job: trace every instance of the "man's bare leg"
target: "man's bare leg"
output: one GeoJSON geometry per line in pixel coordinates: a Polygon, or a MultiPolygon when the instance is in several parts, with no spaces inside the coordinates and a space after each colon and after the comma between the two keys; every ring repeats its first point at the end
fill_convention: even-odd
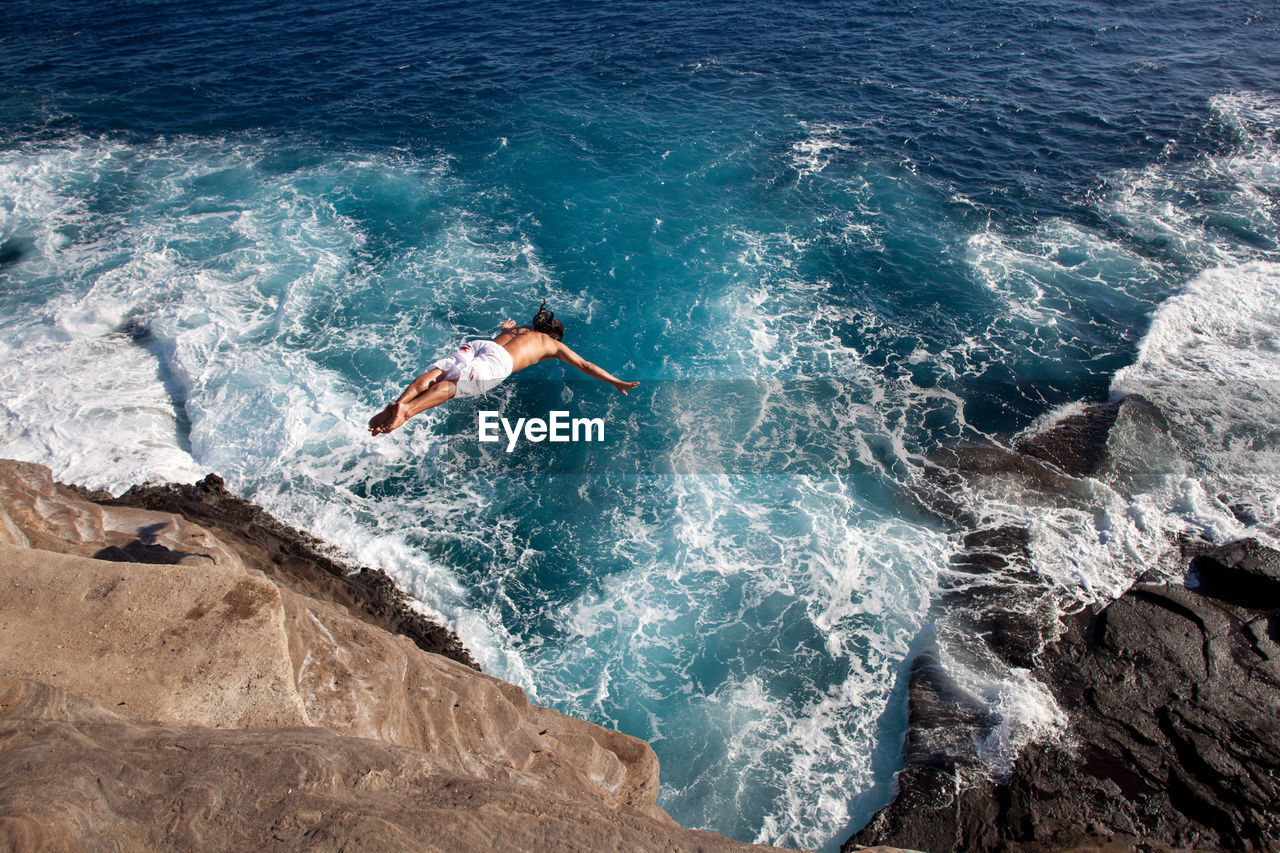
{"type": "Polygon", "coordinates": [[[418,376],[393,403],[389,404],[383,411],[373,417],[368,424],[371,434],[376,435],[391,431],[383,428],[394,419],[400,405],[408,402],[424,392],[444,374],[439,368],[433,368],[427,372],[418,376]]]}
{"type": "Polygon", "coordinates": [[[385,434],[399,428],[409,419],[421,412],[447,401],[456,395],[457,383],[432,377],[438,377],[442,373],[438,370],[433,370],[421,376],[410,385],[397,401],[390,404],[370,421],[369,428],[372,435],[385,434]],[[419,393],[413,394],[418,388],[425,386],[419,393]]]}

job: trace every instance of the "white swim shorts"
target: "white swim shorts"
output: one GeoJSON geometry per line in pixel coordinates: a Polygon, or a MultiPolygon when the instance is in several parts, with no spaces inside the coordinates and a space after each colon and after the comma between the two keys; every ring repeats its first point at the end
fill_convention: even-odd
{"type": "Polygon", "coordinates": [[[452,354],[431,366],[444,372],[442,379],[455,382],[457,388],[455,398],[465,398],[483,394],[500,383],[511,374],[513,367],[511,356],[501,345],[488,340],[476,340],[465,344],[452,354]]]}

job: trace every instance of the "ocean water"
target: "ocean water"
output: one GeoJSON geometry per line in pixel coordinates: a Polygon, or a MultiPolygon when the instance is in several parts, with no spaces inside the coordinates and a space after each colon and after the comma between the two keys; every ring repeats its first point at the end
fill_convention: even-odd
{"type": "Polygon", "coordinates": [[[998,776],[1021,743],[1061,732],[1059,709],[1029,674],[982,654],[936,599],[958,585],[959,534],[912,508],[927,454],[960,441],[1006,444],[1090,402],[1140,392],[1164,419],[1118,424],[1106,469],[1048,492],[1000,478],[964,498],[982,522],[1027,530],[1035,575],[1023,603],[1043,618],[1118,594],[1184,534],[1224,541],[1280,521],[1280,11],[1267,2],[847,2],[303,3],[236,0],[217,4],[52,2],[9,9],[0,49],[0,455],[47,463],[61,480],[116,490],[144,480],[190,481],[216,470],[232,488],[397,578],[425,610],[453,625],[489,672],[522,685],[536,701],[649,740],[662,760],[662,806],[683,824],[750,840],[817,848],[836,845],[890,799],[905,723],[905,672],[914,651],[930,646],[1001,722],[973,746],[998,776]],[[465,338],[491,335],[506,316],[525,321],[545,298],[581,355],[642,386],[626,398],[555,363],[531,367],[481,400],[455,401],[375,440],[363,424],[425,366],[465,338]],[[533,418],[557,409],[605,421],[603,443],[481,445],[478,411],[533,418]]]}

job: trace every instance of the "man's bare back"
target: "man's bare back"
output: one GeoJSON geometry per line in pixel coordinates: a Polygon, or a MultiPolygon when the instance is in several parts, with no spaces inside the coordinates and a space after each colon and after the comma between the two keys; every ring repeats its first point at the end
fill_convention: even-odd
{"type": "Polygon", "coordinates": [[[512,373],[516,372],[541,361],[557,357],[557,347],[569,349],[548,335],[528,328],[515,326],[513,321],[508,320],[503,326],[503,331],[492,340],[501,346],[510,354],[513,364],[512,373]]]}
{"type": "Polygon", "coordinates": [[[398,428],[415,415],[457,396],[469,396],[486,391],[513,373],[545,360],[558,359],[593,377],[609,383],[625,396],[639,382],[621,380],[594,364],[584,359],[554,336],[562,333],[562,328],[545,309],[545,302],[533,321],[553,333],[517,326],[510,318],[503,323],[501,331],[491,342],[503,351],[499,353],[487,342],[472,342],[416,378],[396,400],[369,421],[371,435],[386,434],[398,428]],[[542,322],[545,315],[552,323],[542,322]],[[510,366],[502,364],[505,357],[510,366]]]}

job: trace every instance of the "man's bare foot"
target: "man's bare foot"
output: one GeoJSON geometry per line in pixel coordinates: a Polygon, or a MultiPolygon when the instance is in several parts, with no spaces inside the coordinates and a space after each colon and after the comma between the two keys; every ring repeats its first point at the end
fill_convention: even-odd
{"type": "Polygon", "coordinates": [[[371,435],[378,435],[388,433],[400,427],[408,419],[403,415],[402,405],[396,401],[386,407],[383,411],[372,418],[369,423],[369,428],[371,435]]]}
{"type": "Polygon", "coordinates": [[[373,416],[368,423],[369,430],[372,435],[376,435],[380,433],[384,425],[393,417],[395,404],[391,403],[383,411],[373,416]]]}

